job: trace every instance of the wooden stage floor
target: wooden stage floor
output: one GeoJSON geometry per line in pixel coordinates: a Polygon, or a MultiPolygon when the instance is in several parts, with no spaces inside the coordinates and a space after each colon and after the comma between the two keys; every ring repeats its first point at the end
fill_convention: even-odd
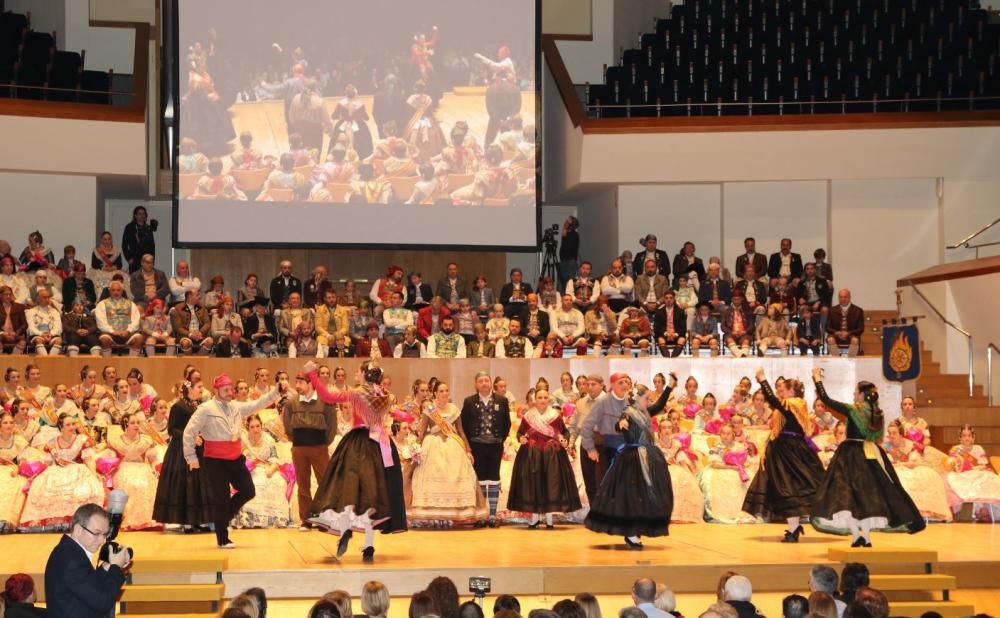
{"type": "MultiPolygon", "coordinates": [[[[228,598],[251,586],[263,586],[272,598],[315,598],[338,587],[356,594],[364,582],[375,578],[386,583],[393,595],[412,595],[438,574],[452,577],[463,590],[469,575],[492,576],[494,591],[524,595],[569,595],[584,591],[600,594],[622,594],[638,576],[649,576],[666,583],[677,593],[705,593],[713,591],[720,573],[729,569],[748,575],[758,592],[800,591],[813,564],[828,563],[827,549],[848,547],[847,538],[820,534],[809,528],[799,544],[780,544],[782,524],[750,525],[690,524],[672,526],[670,537],[646,540],[644,552],[626,551],[619,538],[591,533],[579,525],[563,524],[552,530],[528,530],[523,526],[508,525],[497,529],[414,530],[404,534],[377,537],[376,563],[363,564],[360,555],[362,536],[356,535],[347,554],[338,562],[335,556],[337,537],[315,531],[282,530],[236,530],[231,534],[239,548],[224,551],[214,547],[214,534],[184,535],[172,532],[124,532],[118,540],[134,548],[138,560],[149,554],[159,558],[227,555],[230,564],[224,576],[228,598]]],[[[939,559],[934,572],[958,575],[959,588],[1000,588],[1000,527],[988,524],[933,524],[917,536],[875,533],[873,541],[876,550],[917,548],[937,550],[939,559]]],[[[0,576],[18,571],[41,576],[47,556],[59,536],[17,534],[0,537],[0,576]]],[[[923,565],[890,565],[894,573],[923,573],[923,565]]],[[[887,572],[884,566],[872,565],[872,573],[887,572]]]]}

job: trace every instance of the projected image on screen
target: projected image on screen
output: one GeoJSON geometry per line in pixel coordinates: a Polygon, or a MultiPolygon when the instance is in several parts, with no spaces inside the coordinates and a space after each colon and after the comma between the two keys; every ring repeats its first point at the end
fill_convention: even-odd
{"type": "Polygon", "coordinates": [[[536,0],[366,0],[362,2],[295,0],[285,3],[238,0],[179,0],[179,136],[177,160],[178,241],[187,244],[303,243],[528,247],[536,244],[536,0]]]}

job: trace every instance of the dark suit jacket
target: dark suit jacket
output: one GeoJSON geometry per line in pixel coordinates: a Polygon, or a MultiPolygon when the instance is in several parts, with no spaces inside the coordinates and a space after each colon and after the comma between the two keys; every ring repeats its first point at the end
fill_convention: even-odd
{"type": "Polygon", "coordinates": [[[694,264],[689,265],[686,258],[683,254],[678,254],[674,257],[672,269],[673,275],[675,279],[682,274],[686,275],[691,272],[694,271],[699,279],[704,278],[705,274],[705,269],[701,258],[695,257],[694,264]]]}
{"type": "MultiPolygon", "coordinates": [[[[26,310],[25,306],[19,303],[14,302],[11,304],[10,315],[13,330],[17,336],[24,336],[27,330],[26,314],[26,310]]],[[[2,331],[3,325],[7,319],[7,311],[0,303],[0,331],[2,331]]]]}
{"type": "Polygon", "coordinates": [[[734,324],[736,311],[741,311],[743,316],[743,323],[746,336],[753,340],[755,331],[753,314],[747,303],[743,302],[739,309],[731,305],[723,316],[721,322],[722,331],[727,336],[732,334],[734,324]]]}
{"type": "MultiPolygon", "coordinates": [[[[433,294],[431,287],[426,283],[420,283],[421,297],[424,303],[415,309],[421,308],[431,301],[433,294]]],[[[404,307],[408,309],[414,310],[414,300],[417,296],[415,286],[412,284],[407,284],[407,298],[404,307]]]]}
{"type": "MultiPolygon", "coordinates": [[[[790,279],[801,278],[803,273],[803,264],[800,254],[794,253],[790,253],[790,265],[791,275],[790,279]]],[[[779,273],[781,265],[781,255],[779,251],[770,255],[767,272],[768,276],[772,278],[780,277],[779,273]]]]}
{"type": "MultiPolygon", "coordinates": [[[[663,337],[667,330],[666,312],[665,307],[661,305],[653,314],[653,326],[655,337],[663,337]]],[[[686,312],[675,305],[673,309],[673,328],[678,337],[686,337],[686,312]]]]}
{"type": "Polygon", "coordinates": [[[285,285],[283,277],[279,275],[270,281],[269,292],[271,301],[276,308],[280,308],[283,303],[287,302],[288,295],[293,292],[302,293],[302,283],[297,277],[289,276],[289,285],[285,285]]]}
{"type": "MultiPolygon", "coordinates": [[[[731,288],[729,282],[721,278],[718,281],[718,295],[720,300],[727,304],[731,303],[731,288]]],[[[701,282],[698,295],[699,302],[707,302],[711,300],[712,296],[712,288],[707,278],[701,282]]]]}
{"type": "Polygon", "coordinates": [[[810,333],[807,338],[806,331],[807,321],[800,317],[796,330],[796,339],[823,340],[823,334],[820,329],[820,317],[817,313],[813,313],[807,323],[810,327],[810,333]]]}
{"type": "MultiPolygon", "coordinates": [[[[550,321],[548,312],[539,309],[537,317],[539,332],[539,337],[544,340],[547,336],[550,330],[550,321]]],[[[529,309],[526,307],[518,316],[521,322],[521,335],[528,336],[529,329],[528,322],[529,309]]]]}
{"type": "Polygon", "coordinates": [[[97,300],[96,291],[93,281],[85,278],[82,284],[78,284],[76,278],[71,276],[64,281],[62,287],[62,292],[63,302],[66,310],[70,310],[77,295],[78,286],[83,288],[84,295],[89,302],[88,309],[93,308],[96,304],[97,300]]]}
{"type": "MultiPolygon", "coordinates": [[[[435,292],[435,295],[440,297],[444,300],[446,305],[450,303],[451,289],[446,276],[438,281],[435,292]]],[[[464,298],[468,298],[470,289],[467,282],[463,277],[459,276],[456,281],[456,289],[459,299],[464,298]]],[[[425,300],[430,300],[427,296],[425,300]]]]}
{"type": "MultiPolygon", "coordinates": [[[[478,392],[464,399],[461,410],[461,420],[465,434],[470,440],[479,434],[477,406],[479,399],[478,392]]],[[[498,407],[500,439],[500,445],[510,432],[511,426],[508,399],[491,393],[492,402],[498,407]]]]}
{"type": "MultiPolygon", "coordinates": [[[[767,288],[758,280],[754,280],[753,287],[755,292],[756,304],[767,306],[769,299],[767,288]]],[[[733,291],[738,291],[745,296],[748,286],[748,282],[744,279],[740,279],[734,284],[733,291]]]]}
{"type": "MultiPolygon", "coordinates": [[[[768,258],[763,254],[755,252],[753,262],[755,269],[755,273],[758,278],[762,276],[767,272],[768,262],[768,258]]],[[[750,261],[745,253],[737,257],[735,268],[732,276],[739,278],[743,276],[743,271],[745,267],[750,261]]]]}
{"type": "MultiPolygon", "coordinates": [[[[419,338],[425,341],[430,337],[432,333],[433,323],[431,307],[427,306],[418,311],[417,320],[417,330],[419,338]]],[[[452,315],[448,308],[442,305],[439,316],[439,325],[442,318],[452,315]]]]}
{"type": "Polygon", "coordinates": [[[216,345],[214,351],[214,356],[222,358],[231,358],[235,357],[250,358],[252,355],[252,350],[250,344],[245,340],[241,339],[239,343],[235,346],[231,343],[230,339],[227,337],[220,340],[216,345]]]}
{"type": "MultiPolygon", "coordinates": [[[[847,309],[847,332],[852,336],[861,338],[864,328],[864,313],[861,308],[851,303],[847,309]]],[[[841,324],[843,312],[839,304],[831,307],[827,319],[826,329],[828,334],[832,335],[837,331],[841,330],[841,324]]]]}
{"type": "MultiPolygon", "coordinates": [[[[145,281],[140,268],[130,276],[130,289],[133,301],[142,304],[147,304],[154,299],[146,297],[145,286],[145,281]]],[[[158,269],[154,269],[154,281],[156,289],[156,297],[166,302],[170,295],[170,291],[167,279],[165,273],[158,269]]]]}
{"type": "MultiPolygon", "coordinates": [[[[514,290],[513,284],[508,282],[503,286],[501,290],[499,302],[506,307],[512,304],[510,300],[514,290]]],[[[521,287],[524,297],[533,292],[531,285],[522,281],[521,287]]],[[[514,305],[519,308],[527,305],[525,299],[525,303],[521,303],[515,302],[514,305]]]]}
{"type": "Polygon", "coordinates": [[[45,608],[37,607],[30,603],[16,603],[7,601],[3,618],[34,618],[44,616],[49,616],[45,608]]]}
{"type": "MultiPolygon", "coordinates": [[[[369,339],[365,338],[358,341],[355,347],[355,355],[360,358],[371,358],[371,343],[369,339]]],[[[378,341],[379,350],[383,358],[392,358],[392,351],[387,340],[383,338],[379,338],[378,341]]]]}
{"type": "MultiPolygon", "coordinates": [[[[252,336],[257,333],[260,327],[260,319],[255,311],[250,317],[246,319],[245,326],[245,330],[244,334],[247,339],[251,339],[252,336]]],[[[263,317],[265,323],[264,328],[271,336],[272,340],[277,340],[278,334],[274,319],[270,314],[265,314],[263,317]]]]}
{"type": "MultiPolygon", "coordinates": [[[[665,251],[657,249],[655,253],[655,258],[657,265],[658,273],[668,277],[671,273],[671,263],[669,257],[665,251]]],[[[646,250],[643,248],[633,260],[633,273],[645,273],[644,264],[646,259],[646,250]]]]}
{"type": "MultiPolygon", "coordinates": [[[[827,281],[824,278],[816,277],[816,292],[819,297],[821,305],[829,307],[832,301],[832,289],[827,281]]],[[[796,289],[796,299],[799,304],[807,304],[804,302],[807,297],[806,280],[802,279],[796,289]]]]}
{"type": "Polygon", "coordinates": [[[63,535],[49,557],[45,571],[45,593],[48,615],[53,618],[105,618],[115,606],[120,591],[125,581],[125,575],[119,567],[111,566],[107,571],[103,568],[94,568],[83,549],[67,535],[63,535]]]}

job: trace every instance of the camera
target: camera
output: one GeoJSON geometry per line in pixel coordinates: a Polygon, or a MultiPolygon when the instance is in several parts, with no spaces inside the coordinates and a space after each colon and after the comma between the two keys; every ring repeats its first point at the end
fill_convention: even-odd
{"type": "MultiPolygon", "coordinates": [[[[128,501],[128,494],[118,489],[109,492],[108,499],[109,531],[104,544],[99,551],[99,561],[105,562],[109,562],[111,552],[119,553],[123,547],[114,541],[120,530],[123,517],[124,511],[128,501]]],[[[128,552],[129,561],[131,561],[133,556],[133,550],[130,548],[123,548],[128,552]]]]}
{"type": "Polygon", "coordinates": [[[482,576],[473,576],[469,578],[469,592],[475,596],[480,598],[491,592],[491,584],[492,582],[490,577],[482,576]]]}
{"type": "Polygon", "coordinates": [[[559,226],[558,224],[554,224],[549,228],[545,229],[543,235],[543,244],[546,250],[549,252],[555,253],[558,246],[559,226]]]}
{"type": "MultiPolygon", "coordinates": [[[[123,549],[123,546],[116,542],[108,540],[101,548],[99,554],[99,562],[110,562],[110,552],[117,553],[123,549]]],[[[124,547],[124,550],[128,553],[129,562],[131,562],[134,555],[132,548],[124,547]]]]}
{"type": "Polygon", "coordinates": [[[149,222],[149,226],[151,230],[151,231],[156,232],[158,228],[159,223],[157,219],[151,219],[149,222]]]}

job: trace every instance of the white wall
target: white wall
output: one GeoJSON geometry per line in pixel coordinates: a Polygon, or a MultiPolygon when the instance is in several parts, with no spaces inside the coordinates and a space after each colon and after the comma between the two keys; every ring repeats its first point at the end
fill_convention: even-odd
{"type": "Polygon", "coordinates": [[[0,116],[0,132],[4,147],[0,149],[0,170],[52,173],[72,173],[88,175],[116,174],[146,175],[146,128],[144,122],[115,122],[58,118],[15,116],[0,116]]]}
{"type": "MultiPolygon", "coordinates": [[[[1000,177],[992,178],[945,178],[942,184],[943,220],[943,234],[945,245],[953,245],[984,226],[1000,218],[1000,177]]],[[[945,261],[950,262],[973,259],[977,256],[974,250],[957,249],[945,251],[945,261]]],[[[1000,224],[971,240],[971,244],[1000,242],[1000,224]]],[[[1000,255],[1000,244],[979,249],[979,258],[1000,255]]]]}
{"type": "Polygon", "coordinates": [[[593,83],[603,83],[603,65],[611,65],[615,63],[614,32],[615,0],[577,0],[581,2],[592,2],[592,41],[557,41],[557,45],[574,84],[593,83]]]}
{"type": "Polygon", "coordinates": [[[749,236],[755,237],[757,252],[769,254],[779,250],[781,238],[793,239],[793,251],[801,254],[804,260],[811,260],[813,252],[818,247],[826,248],[829,256],[827,218],[828,184],[825,180],[793,182],[725,183],[723,197],[724,219],[723,262],[736,277],[735,266],[736,257],[744,253],[744,239],[749,236]]]}
{"type": "Polygon", "coordinates": [[[8,173],[0,172],[0,193],[3,197],[4,224],[0,236],[11,244],[16,255],[26,246],[28,234],[37,229],[42,233],[46,245],[52,249],[57,260],[61,258],[63,247],[69,244],[76,246],[78,259],[82,256],[86,259],[96,243],[96,178],[92,176],[8,173]]]}
{"type": "Polygon", "coordinates": [[[23,14],[31,13],[30,18],[31,28],[37,31],[50,33],[56,31],[56,40],[57,48],[61,49],[65,48],[65,29],[66,25],[65,0],[5,0],[4,7],[6,11],[23,14]]]}
{"type": "Polygon", "coordinates": [[[65,2],[65,26],[66,34],[63,48],[75,51],[86,50],[85,68],[89,70],[106,71],[110,69],[117,73],[130,75],[133,71],[133,66],[135,39],[135,31],[129,28],[90,27],[90,10],[89,3],[82,0],[45,0],[49,2],[65,2]]]}
{"type": "Polygon", "coordinates": [[[838,287],[850,287],[855,304],[872,309],[886,309],[895,307],[894,291],[897,279],[939,263],[938,247],[942,244],[935,179],[915,179],[911,180],[836,180],[832,182],[831,246],[838,287]]]}
{"type": "Polygon", "coordinates": [[[592,261],[595,272],[602,272],[620,252],[618,246],[620,217],[619,216],[619,199],[617,189],[609,188],[577,202],[578,219],[580,220],[580,254],[582,259],[592,261]]]}
{"type": "Polygon", "coordinates": [[[698,255],[707,261],[708,256],[721,254],[721,186],[716,184],[682,185],[626,185],[619,188],[618,252],[629,250],[634,254],[640,251],[639,239],[651,232],[657,236],[659,248],[667,252],[671,259],[687,240],[695,243],[698,255]]]}

